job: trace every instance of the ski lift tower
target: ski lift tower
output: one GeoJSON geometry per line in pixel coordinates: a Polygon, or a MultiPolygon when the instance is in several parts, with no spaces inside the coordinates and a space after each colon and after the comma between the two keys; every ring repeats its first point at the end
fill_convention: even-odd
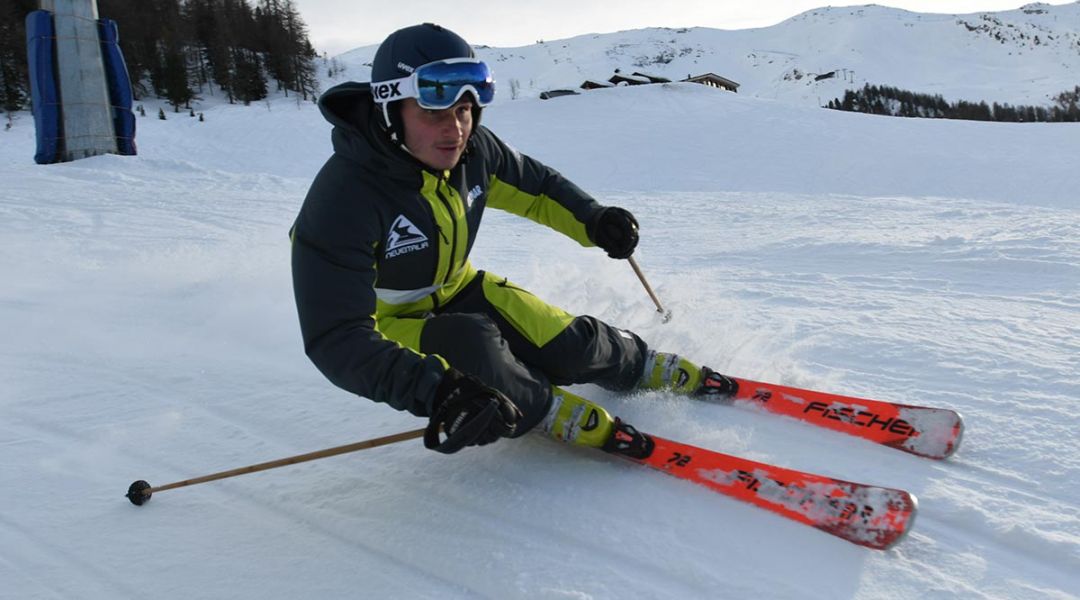
{"type": "Polygon", "coordinates": [[[99,37],[98,10],[96,0],[39,0],[39,8],[52,13],[55,31],[56,81],[59,89],[64,145],[59,160],[65,162],[107,153],[117,154],[118,150],[101,41],[99,37]]]}

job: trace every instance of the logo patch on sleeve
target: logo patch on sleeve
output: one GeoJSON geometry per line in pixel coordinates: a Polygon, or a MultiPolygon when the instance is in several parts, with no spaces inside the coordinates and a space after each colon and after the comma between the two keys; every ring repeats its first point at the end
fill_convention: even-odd
{"type": "Polygon", "coordinates": [[[386,259],[429,248],[429,239],[419,228],[403,215],[399,215],[391,226],[386,245],[386,259]]]}

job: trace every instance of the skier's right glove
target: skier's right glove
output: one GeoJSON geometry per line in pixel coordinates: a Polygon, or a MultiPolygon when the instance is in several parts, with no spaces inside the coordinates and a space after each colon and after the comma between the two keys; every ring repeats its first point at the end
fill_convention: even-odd
{"type": "Polygon", "coordinates": [[[451,454],[471,445],[484,445],[495,441],[501,437],[510,437],[515,433],[518,422],[523,416],[519,408],[502,393],[486,385],[475,377],[450,368],[445,373],[436,391],[434,406],[424,437],[425,447],[446,454],[451,454]],[[446,435],[446,440],[440,442],[440,431],[446,435]]]}

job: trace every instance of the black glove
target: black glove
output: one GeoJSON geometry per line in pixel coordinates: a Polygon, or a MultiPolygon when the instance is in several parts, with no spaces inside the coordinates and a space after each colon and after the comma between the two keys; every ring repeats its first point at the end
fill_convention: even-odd
{"type": "Polygon", "coordinates": [[[435,395],[435,403],[424,438],[425,447],[448,455],[470,445],[484,445],[495,441],[499,438],[512,436],[522,415],[520,409],[502,393],[486,385],[474,376],[464,374],[451,367],[445,373],[435,395]],[[444,441],[439,441],[440,429],[448,438],[444,441]]]}
{"type": "Polygon", "coordinates": [[[587,233],[591,241],[604,250],[611,258],[620,259],[630,258],[639,240],[638,229],[638,223],[630,212],[618,207],[605,207],[595,215],[587,226],[587,233]]]}

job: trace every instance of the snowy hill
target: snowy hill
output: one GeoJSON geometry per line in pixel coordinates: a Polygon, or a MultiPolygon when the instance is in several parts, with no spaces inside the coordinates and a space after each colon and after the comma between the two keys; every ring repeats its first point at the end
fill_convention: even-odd
{"type": "MultiPolygon", "coordinates": [[[[740,94],[820,106],[863,84],[889,85],[921,93],[940,94],[950,101],[965,100],[1046,106],[1049,98],[1080,84],[1080,2],[1064,5],[1031,4],[1014,11],[957,15],[915,13],[876,5],[814,9],[771,27],[733,31],[694,27],[679,29],[646,29],[549,41],[518,48],[478,48],[479,55],[495,67],[501,101],[513,97],[512,84],[518,97],[537,97],[544,89],[577,88],[587,79],[607,80],[617,68],[627,74],[638,71],[678,80],[710,71],[740,83],[740,94]]],[[[346,77],[367,82],[374,46],[349,51],[338,58],[348,69],[346,77]]]]}
{"type": "Polygon", "coordinates": [[[683,84],[603,90],[552,101],[525,98],[488,108],[484,122],[517,147],[554,165],[606,203],[632,209],[643,226],[638,260],[675,319],[663,325],[628,266],[508,214],[490,210],[473,254],[474,264],[506,276],[552,302],[635,330],[657,347],[683,352],[724,372],[779,383],[958,409],[967,419],[965,443],[949,461],[930,461],[774,416],[653,393],[615,395],[587,385],[574,388],[647,431],[739,456],[834,477],[909,490],[921,500],[912,535],[889,552],[870,551],[715,493],[591,452],[530,436],[442,457],[416,441],[163,493],[139,509],[122,497],[132,479],[169,482],[420,427],[419,420],[333,388],[304,357],[290,284],[288,229],[313,176],[329,153],[329,128],[312,105],[285,98],[251,107],[210,105],[205,117],[139,118],[138,157],[105,156],[50,167],[32,164],[34,132],[26,114],[0,136],[0,218],[4,225],[0,256],[0,599],[347,598],[885,598],[1063,599],[1080,597],[1080,362],[1080,127],[1074,124],[1017,124],[901,119],[838,112],[683,84]]]}

